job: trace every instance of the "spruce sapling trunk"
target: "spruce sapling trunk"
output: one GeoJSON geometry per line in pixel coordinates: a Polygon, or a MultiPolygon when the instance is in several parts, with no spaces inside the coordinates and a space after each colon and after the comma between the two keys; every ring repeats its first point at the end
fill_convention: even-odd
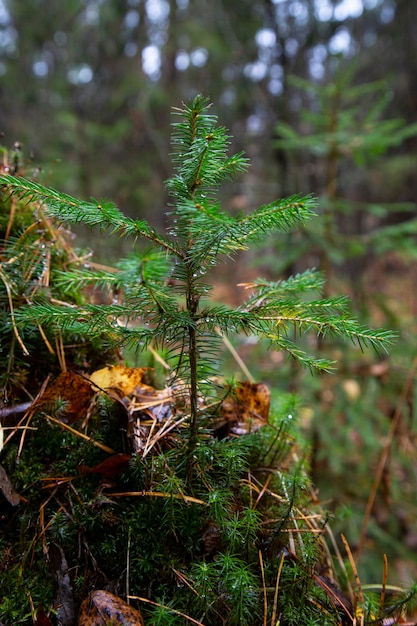
{"type": "Polygon", "coordinates": [[[186,300],[191,322],[188,329],[189,377],[190,375],[190,420],[189,435],[187,457],[187,478],[190,486],[192,484],[193,466],[193,453],[198,440],[198,429],[199,425],[198,412],[198,367],[197,344],[197,336],[196,325],[198,321],[198,314],[199,298],[194,289],[193,282],[193,276],[188,267],[187,276],[187,295],[186,300]]]}

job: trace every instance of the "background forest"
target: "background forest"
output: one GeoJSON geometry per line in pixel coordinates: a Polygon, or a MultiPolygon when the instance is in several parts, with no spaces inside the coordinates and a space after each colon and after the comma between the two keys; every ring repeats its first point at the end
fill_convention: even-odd
{"type": "MultiPolygon", "coordinates": [[[[314,267],[326,271],[328,295],[348,292],[362,321],[399,330],[399,338],[387,360],[367,355],[351,361],[349,349],[333,348],[340,365],[339,373],[306,380],[304,373],[283,363],[278,352],[259,360],[256,345],[248,340],[237,347],[249,370],[272,388],[299,392],[303,406],[301,425],[310,453],[311,473],[321,499],[336,513],[335,533],[339,525],[354,547],[361,544],[364,525],[368,533],[359,566],[363,583],[380,579],[381,554],[388,554],[392,584],[408,582],[417,575],[417,503],[415,379],[417,186],[417,3],[413,0],[73,0],[64,2],[0,0],[0,127],[4,149],[14,148],[17,163],[24,159],[30,177],[84,199],[109,197],[129,216],[143,218],[160,228],[168,199],[163,183],[171,174],[170,143],[170,109],[202,92],[212,100],[216,113],[232,136],[232,152],[245,151],[252,165],[233,187],[224,186],[222,200],[234,214],[278,197],[299,193],[317,196],[320,216],[307,231],[269,240],[261,252],[245,256],[245,262],[225,266],[216,278],[215,299],[236,304],[243,295],[236,283],[249,282],[260,272],[272,280],[314,267]]],[[[112,264],[123,249],[110,249],[107,239],[79,229],[77,245],[93,250],[100,262],[112,264]]]]}

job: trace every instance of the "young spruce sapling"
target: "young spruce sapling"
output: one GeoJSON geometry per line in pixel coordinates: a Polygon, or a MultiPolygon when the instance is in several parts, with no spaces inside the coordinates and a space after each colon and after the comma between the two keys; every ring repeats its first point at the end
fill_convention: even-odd
{"type": "Polygon", "coordinates": [[[37,323],[92,338],[106,336],[114,344],[144,349],[152,343],[168,350],[173,373],[172,387],[177,390],[178,400],[189,412],[185,453],[188,487],[192,492],[193,460],[200,429],[206,425],[207,406],[215,406],[217,390],[213,380],[218,371],[221,336],[238,333],[266,339],[274,349],[282,351],[312,371],[326,371],[334,367],[331,360],[306,353],[293,339],[297,334],[312,332],[321,337],[348,339],[361,346],[385,349],[394,336],[390,331],[365,327],[350,315],[348,299],[343,296],[320,298],[325,278],[320,272],[309,270],[284,280],[270,281],[260,278],[250,285],[251,293],[244,303],[235,308],[210,301],[209,272],[227,257],[233,259],[239,251],[261,243],[273,233],[283,233],[303,224],[314,215],[315,200],[311,197],[292,196],[259,207],[251,213],[234,216],[222,209],[215,195],[222,182],[246,170],[247,162],[242,153],[228,156],[229,138],[226,129],[218,125],[216,116],[210,114],[210,104],[203,96],[197,96],[192,103],[174,111],[173,135],[172,139],[174,174],[166,183],[171,199],[167,232],[159,232],[143,220],[127,217],[110,201],[80,200],[32,181],[6,173],[0,176],[0,183],[21,197],[40,202],[47,215],[67,224],[82,223],[132,240],[133,254],[120,262],[116,271],[100,271],[87,267],[76,267],[55,277],[67,290],[89,286],[104,288],[124,296],[108,304],[85,304],[81,307],[56,305],[40,294],[37,302],[19,310],[18,323],[23,326],[37,323]],[[141,241],[149,244],[143,249],[141,241]]]}

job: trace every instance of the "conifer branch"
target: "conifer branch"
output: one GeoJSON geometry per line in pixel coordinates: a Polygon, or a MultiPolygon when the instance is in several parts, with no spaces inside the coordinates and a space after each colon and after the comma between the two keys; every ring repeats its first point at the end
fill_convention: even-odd
{"type": "MultiPolygon", "coordinates": [[[[194,259],[213,260],[220,255],[232,256],[236,251],[248,249],[250,243],[257,243],[275,232],[284,232],[302,224],[314,214],[313,209],[316,203],[311,196],[304,197],[295,196],[262,206],[251,214],[234,218],[221,212],[215,207],[214,209],[206,204],[197,203],[191,208],[194,212],[194,218],[190,224],[189,229],[193,239],[193,244],[189,251],[189,256],[194,259]],[[206,232],[206,238],[197,237],[202,228],[206,232]]],[[[190,211],[190,205],[183,210],[190,211]]]]}
{"type": "Polygon", "coordinates": [[[240,283],[239,285],[247,290],[251,290],[255,293],[247,302],[247,306],[250,301],[258,302],[261,300],[268,300],[274,298],[286,296],[298,297],[306,292],[317,292],[321,293],[325,284],[325,277],[323,273],[313,269],[308,269],[305,272],[291,276],[289,278],[277,281],[267,281],[260,277],[252,283],[240,283]]]}
{"type": "Polygon", "coordinates": [[[116,286],[119,279],[118,273],[100,270],[75,268],[68,271],[59,270],[54,272],[54,281],[57,286],[62,289],[64,293],[69,293],[72,291],[78,291],[87,287],[91,287],[94,289],[108,289],[116,286]]]}
{"type": "Polygon", "coordinates": [[[111,202],[106,200],[98,201],[94,200],[88,201],[79,200],[69,195],[44,186],[37,182],[20,177],[11,176],[3,173],[0,177],[0,185],[5,185],[28,201],[34,200],[45,205],[46,214],[68,224],[74,224],[83,223],[91,227],[97,226],[102,230],[107,230],[112,234],[117,234],[121,236],[142,237],[178,256],[180,254],[177,247],[160,235],[143,220],[137,220],[127,217],[111,202]]]}
{"type": "MultiPolygon", "coordinates": [[[[88,304],[82,306],[53,304],[53,302],[36,303],[16,311],[16,322],[23,328],[39,324],[45,327],[51,326],[64,332],[70,332],[79,336],[88,336],[89,338],[111,336],[115,342],[118,337],[125,336],[129,323],[132,319],[132,309],[126,305],[115,305],[107,306],[88,304]]],[[[151,328],[135,328],[137,341],[141,336],[141,341],[151,341],[153,334],[151,328]]]]}

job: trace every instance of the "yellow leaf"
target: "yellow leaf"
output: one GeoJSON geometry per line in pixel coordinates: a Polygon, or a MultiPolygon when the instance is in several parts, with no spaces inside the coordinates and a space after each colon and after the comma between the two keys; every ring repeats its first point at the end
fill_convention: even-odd
{"type": "Polygon", "coordinates": [[[114,389],[120,391],[123,396],[133,395],[136,391],[137,387],[143,387],[143,380],[149,368],[131,368],[123,366],[109,366],[96,371],[90,375],[91,382],[101,389],[105,390],[114,389]]]}

